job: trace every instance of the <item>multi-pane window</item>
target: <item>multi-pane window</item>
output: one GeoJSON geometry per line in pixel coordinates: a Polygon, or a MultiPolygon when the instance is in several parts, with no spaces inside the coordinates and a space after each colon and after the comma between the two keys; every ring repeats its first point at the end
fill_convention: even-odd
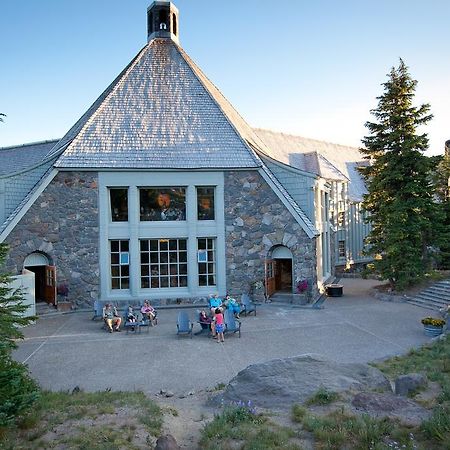
{"type": "Polygon", "coordinates": [[[338,213],[338,226],[340,227],[344,227],[345,225],[345,211],[341,211],[339,212],[338,213]]]}
{"type": "Polygon", "coordinates": [[[184,187],[172,188],[139,188],[140,202],[140,221],[181,221],[186,219],[186,190],[184,187]]]}
{"type": "Polygon", "coordinates": [[[197,216],[198,220],[215,220],[214,199],[214,194],[215,190],[214,187],[197,187],[197,216]]]}
{"type": "Polygon", "coordinates": [[[346,257],[345,240],[339,240],[338,243],[338,256],[341,257],[339,258],[346,257]]]}
{"type": "Polygon", "coordinates": [[[149,239],[147,240],[140,240],[141,276],[141,288],[162,288],[187,287],[187,239],[149,239]]]}
{"type": "Polygon", "coordinates": [[[111,289],[129,289],[129,282],[130,278],[129,269],[129,240],[110,240],[110,253],[111,275],[111,289]]]}
{"type": "Polygon", "coordinates": [[[112,188],[109,190],[110,196],[111,220],[114,222],[119,222],[128,221],[128,189],[124,188],[112,188]]]}
{"type": "Polygon", "coordinates": [[[198,266],[199,286],[216,286],[216,242],[214,238],[199,238],[198,241],[198,253],[197,251],[198,266]]]}

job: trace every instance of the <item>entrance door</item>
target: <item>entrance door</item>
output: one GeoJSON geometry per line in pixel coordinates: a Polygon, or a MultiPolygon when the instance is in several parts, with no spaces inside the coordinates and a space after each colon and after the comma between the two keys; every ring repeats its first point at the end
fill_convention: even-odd
{"type": "Polygon", "coordinates": [[[276,291],[282,291],[292,293],[292,259],[276,259],[276,266],[277,268],[275,276],[275,287],[276,291]]]}
{"type": "Polygon", "coordinates": [[[56,267],[48,265],[45,268],[45,276],[44,295],[45,301],[50,304],[56,305],[57,301],[56,282],[56,267]]]}
{"type": "Polygon", "coordinates": [[[267,259],[269,260],[265,260],[265,279],[266,293],[268,299],[276,290],[276,261],[271,259],[267,259]]]}

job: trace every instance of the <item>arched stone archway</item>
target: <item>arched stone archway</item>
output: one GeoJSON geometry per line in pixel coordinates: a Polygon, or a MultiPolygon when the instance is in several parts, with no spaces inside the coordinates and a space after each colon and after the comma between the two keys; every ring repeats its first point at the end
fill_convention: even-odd
{"type": "Polygon", "coordinates": [[[27,256],[24,261],[23,268],[34,273],[35,275],[35,302],[45,302],[51,304],[56,305],[56,268],[52,263],[52,259],[44,253],[39,251],[35,251],[27,256]]]}

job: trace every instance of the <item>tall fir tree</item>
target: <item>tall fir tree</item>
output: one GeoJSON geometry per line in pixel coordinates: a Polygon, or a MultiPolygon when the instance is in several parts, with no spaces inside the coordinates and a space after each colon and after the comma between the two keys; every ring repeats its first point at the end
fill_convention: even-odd
{"type": "Polygon", "coordinates": [[[404,62],[400,59],[399,67],[391,69],[387,81],[383,83],[384,93],[376,99],[379,101],[377,108],[370,111],[377,121],[364,124],[371,133],[362,140],[365,148],[360,149],[370,163],[360,170],[367,184],[368,192],[364,198],[363,207],[369,214],[369,220],[372,226],[366,241],[367,253],[375,257],[374,265],[377,272],[385,279],[389,280],[393,288],[400,290],[416,283],[423,277],[429,266],[428,250],[438,237],[433,222],[436,218],[437,208],[433,200],[433,189],[430,173],[430,160],[422,154],[428,147],[428,139],[426,134],[418,134],[417,129],[431,120],[430,107],[427,103],[418,107],[412,106],[417,82],[412,79],[404,62]]]}
{"type": "MultiPolygon", "coordinates": [[[[12,350],[17,347],[16,340],[24,338],[20,327],[25,326],[37,317],[23,317],[24,312],[29,308],[23,302],[23,295],[20,289],[11,289],[11,276],[0,270],[0,435],[1,428],[15,423],[17,419],[28,411],[39,395],[39,389],[36,383],[30,377],[26,366],[12,359],[12,350]]],[[[8,248],[5,244],[0,244],[0,269],[3,265],[6,257],[8,248]]]]}
{"type": "Polygon", "coordinates": [[[432,166],[435,167],[434,174],[435,193],[439,203],[439,207],[442,215],[442,221],[443,227],[441,235],[441,241],[439,245],[440,252],[439,265],[441,269],[450,269],[450,141],[447,141],[445,145],[445,154],[439,157],[435,157],[435,164],[432,166]]]}

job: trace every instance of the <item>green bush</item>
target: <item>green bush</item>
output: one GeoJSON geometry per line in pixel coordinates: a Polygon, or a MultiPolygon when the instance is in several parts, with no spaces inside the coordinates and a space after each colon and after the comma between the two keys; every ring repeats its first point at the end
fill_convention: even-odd
{"type": "Polygon", "coordinates": [[[307,405],[327,405],[336,401],[339,399],[339,394],[335,392],[329,391],[325,387],[321,387],[304,403],[307,405]]]}
{"type": "Polygon", "coordinates": [[[13,424],[17,418],[23,415],[31,406],[39,396],[39,389],[37,385],[29,376],[26,366],[12,360],[8,354],[3,353],[0,357],[0,427],[4,427],[13,424]]]}

